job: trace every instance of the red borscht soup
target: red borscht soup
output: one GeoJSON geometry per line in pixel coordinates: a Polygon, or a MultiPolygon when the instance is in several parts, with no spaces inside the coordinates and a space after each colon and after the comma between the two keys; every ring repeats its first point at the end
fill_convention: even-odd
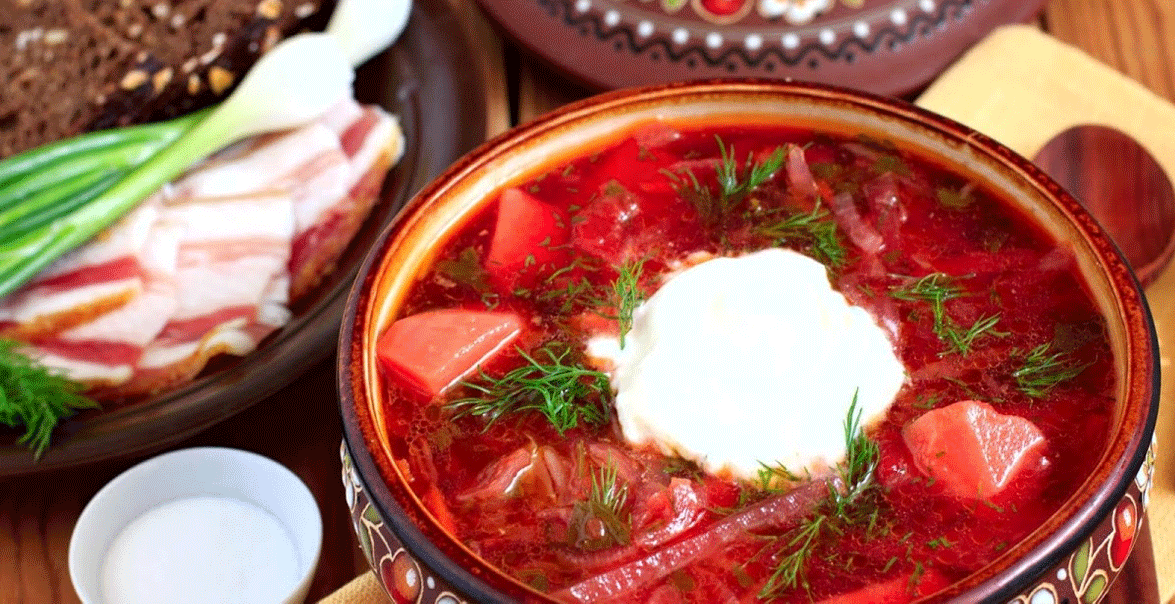
{"type": "Polygon", "coordinates": [[[506,575],[564,602],[907,602],[932,593],[980,569],[1041,524],[1077,489],[1107,437],[1115,383],[1105,326],[1067,250],[990,192],[886,141],[773,126],[683,127],[652,122],[568,162],[542,166],[500,190],[445,243],[409,293],[399,316],[377,344],[391,446],[410,487],[442,529],[506,575]],[[822,339],[835,331],[840,344],[827,347],[822,339]]]}

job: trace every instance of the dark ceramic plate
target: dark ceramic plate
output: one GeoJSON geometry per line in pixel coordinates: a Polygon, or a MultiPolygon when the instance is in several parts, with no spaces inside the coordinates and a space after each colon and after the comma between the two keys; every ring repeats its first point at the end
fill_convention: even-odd
{"type": "Polygon", "coordinates": [[[380,202],[327,281],[296,306],[294,319],[253,353],[240,359],[222,359],[192,384],[167,395],[98,412],[87,412],[65,421],[55,432],[51,446],[38,461],[15,441],[19,433],[0,426],[0,476],[30,473],[144,453],[178,442],[264,399],[334,352],[344,306],[351,283],[366,252],[384,226],[413,194],[456,159],[487,138],[484,97],[462,93],[486,89],[480,72],[468,67],[468,58],[476,50],[454,28],[456,16],[448,0],[415,0],[409,26],[393,47],[363,66],[357,74],[356,95],[363,102],[377,102],[399,116],[406,138],[406,153],[385,181],[380,202]]]}
{"type": "Polygon", "coordinates": [[[478,0],[487,13],[510,35],[558,69],[592,87],[605,89],[689,79],[729,77],[789,78],[821,82],[892,95],[910,94],[928,83],[961,53],[998,25],[1027,20],[1039,11],[1043,0],[478,0]]]}

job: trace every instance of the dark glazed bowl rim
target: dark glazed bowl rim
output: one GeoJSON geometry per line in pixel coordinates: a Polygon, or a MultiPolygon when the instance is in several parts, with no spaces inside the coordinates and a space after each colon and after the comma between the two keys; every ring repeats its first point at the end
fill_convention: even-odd
{"type": "MultiPolygon", "coordinates": [[[[411,496],[394,494],[387,483],[396,476],[389,460],[375,457],[367,443],[374,442],[373,418],[358,409],[366,406],[362,341],[371,303],[371,287],[382,261],[400,230],[408,231],[430,201],[444,195],[458,181],[510,151],[510,147],[619,107],[735,93],[743,97],[771,97],[818,101],[901,121],[907,128],[929,132],[984,156],[1020,183],[1020,190],[1048,199],[1092,253],[1095,268],[1102,273],[1123,328],[1122,368],[1127,379],[1118,392],[1131,394],[1121,405],[1109,441],[1092,472],[1064,505],[1065,515],[1054,514],[1041,527],[979,571],[925,601],[1006,601],[1016,596],[1072,552],[1114,509],[1143,463],[1153,435],[1158,408],[1160,374],[1157,336],[1141,287],[1115,245],[1079,203],[1028,160],[995,141],[959,123],[900,100],[824,84],[740,79],[673,83],[612,91],[570,104],[499,135],[458,160],[439,177],[419,192],[380,236],[365,260],[349,297],[340,334],[338,381],[344,437],[357,471],[390,529],[403,540],[405,547],[457,589],[480,602],[553,601],[488,566],[457,542],[434,526],[418,526],[424,511],[411,508],[411,496]],[[440,537],[450,542],[445,552],[429,539],[440,537]],[[495,577],[497,588],[490,586],[486,577],[495,577]]],[[[1085,268],[1087,278],[1098,277],[1085,268]]]]}

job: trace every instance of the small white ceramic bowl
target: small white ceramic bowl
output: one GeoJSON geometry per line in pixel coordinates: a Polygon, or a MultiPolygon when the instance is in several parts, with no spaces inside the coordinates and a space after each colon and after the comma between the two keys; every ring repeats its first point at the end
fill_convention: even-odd
{"type": "MultiPolygon", "coordinates": [[[[108,604],[103,593],[103,567],[123,529],[146,514],[166,505],[173,509],[198,501],[222,513],[233,505],[250,504],[280,521],[296,552],[297,582],[266,599],[273,604],[300,604],[305,598],[320,554],[323,530],[321,516],[313,495],[297,475],[273,460],[245,450],[215,447],[199,447],[173,451],[147,460],[125,471],[102,488],[85,507],[73,531],[69,549],[70,576],[77,594],[84,604],[108,604]]],[[[200,518],[190,519],[191,525],[181,521],[174,539],[156,539],[157,550],[145,561],[159,567],[159,560],[180,560],[189,553],[191,531],[200,525],[200,518]]],[[[262,522],[250,527],[245,516],[230,516],[229,539],[221,548],[225,556],[255,547],[262,522]]],[[[280,558],[289,552],[254,552],[247,555],[280,558]]],[[[174,582],[173,576],[158,576],[152,581],[164,586],[174,582]]],[[[159,520],[154,526],[159,529],[165,521],[159,520]]]]}

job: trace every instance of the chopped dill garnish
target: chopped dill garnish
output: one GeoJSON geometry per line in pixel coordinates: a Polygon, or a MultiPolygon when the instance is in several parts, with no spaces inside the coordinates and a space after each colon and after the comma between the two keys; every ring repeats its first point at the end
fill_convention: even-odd
{"type": "Polygon", "coordinates": [[[927,542],[927,546],[933,549],[945,549],[950,548],[952,544],[945,536],[941,536],[927,542]]]}
{"type": "Polygon", "coordinates": [[[454,413],[454,417],[475,416],[486,418],[485,430],[504,416],[536,411],[543,415],[560,434],[581,424],[602,425],[607,422],[611,390],[606,374],[565,362],[571,350],[555,351],[556,346],[549,344],[539,349],[533,357],[518,349],[519,353],[527,363],[495,379],[479,369],[480,382],[462,381],[462,385],[482,394],[478,396],[457,399],[445,405],[454,413]],[[534,356],[545,356],[542,362],[534,356]]]}
{"type": "Polygon", "coordinates": [[[776,221],[766,221],[755,228],[759,235],[773,239],[779,244],[791,243],[809,246],[810,252],[815,259],[826,265],[834,268],[843,265],[847,257],[847,251],[840,239],[835,221],[830,219],[830,213],[818,202],[810,213],[798,213],[790,214],[776,221]]]}
{"type": "Polygon", "coordinates": [[[843,165],[833,162],[809,162],[809,168],[813,175],[817,178],[824,181],[829,181],[836,180],[842,176],[846,169],[843,165]]]}
{"type": "Polygon", "coordinates": [[[1020,391],[1032,398],[1041,398],[1059,383],[1073,379],[1089,365],[1077,363],[1067,354],[1063,352],[1050,353],[1053,344],[1049,342],[1036,347],[1023,356],[1021,367],[1012,373],[1020,391]]]}
{"type": "Polygon", "coordinates": [[[786,154],[784,146],[777,147],[763,162],[755,162],[753,154],[749,152],[742,168],[740,170],[733,146],[726,147],[720,138],[716,136],[722,161],[717,170],[717,175],[720,188],[719,195],[726,200],[739,200],[771,178],[783,165],[786,154]]]}
{"type": "Polygon", "coordinates": [[[923,301],[931,303],[936,334],[942,328],[946,317],[944,301],[962,296],[964,291],[955,281],[955,277],[939,272],[927,274],[909,285],[891,287],[890,294],[895,299],[906,301],[923,301]]]}
{"type": "Polygon", "coordinates": [[[912,404],[912,407],[916,409],[933,409],[941,400],[943,395],[939,394],[928,395],[924,393],[919,393],[912,404]]]}
{"type": "Polygon", "coordinates": [[[925,567],[922,562],[916,562],[914,570],[910,577],[907,589],[909,593],[914,593],[920,583],[925,572],[925,567]]]}
{"type": "Polygon", "coordinates": [[[865,435],[860,425],[862,411],[858,406],[858,393],[854,393],[844,426],[844,434],[846,449],[845,459],[838,467],[845,491],[832,490],[832,497],[837,503],[837,512],[843,512],[845,506],[873,486],[873,472],[879,459],[880,451],[878,443],[865,435]]]}
{"type": "Polygon", "coordinates": [[[978,499],[982,504],[999,513],[1003,513],[1004,511],[1003,507],[998,505],[983,498],[978,499]]]}
{"type": "Polygon", "coordinates": [[[939,355],[942,356],[954,352],[964,356],[970,353],[973,343],[978,339],[985,336],[1006,337],[1008,333],[993,329],[1001,317],[997,314],[978,319],[971,327],[964,329],[956,325],[953,321],[948,319],[937,334],[950,347],[939,355]]]}
{"type": "Polygon", "coordinates": [[[588,500],[596,507],[606,509],[613,515],[619,518],[627,501],[628,492],[627,485],[617,485],[618,471],[615,464],[609,463],[606,467],[602,468],[600,472],[592,474],[592,487],[588,500]]]}
{"type": "Polygon", "coordinates": [[[760,467],[757,471],[757,478],[754,485],[760,490],[766,492],[785,492],[791,489],[795,482],[799,481],[802,477],[790,471],[781,463],[770,464],[760,461],[760,467]]]}
{"type": "Polygon", "coordinates": [[[705,224],[713,225],[719,223],[753,191],[772,177],[783,165],[786,155],[785,147],[778,147],[761,162],[755,161],[753,153],[748,153],[745,161],[740,165],[733,146],[727,147],[719,137],[715,136],[718,146],[721,160],[716,169],[717,191],[699,181],[696,175],[690,170],[675,173],[665,170],[660,171],[672,180],[679,194],[692,204],[700,220],[705,224]]]}
{"type": "Polygon", "coordinates": [[[483,266],[476,250],[472,247],[467,247],[460,252],[456,259],[444,259],[437,262],[435,269],[437,273],[460,285],[468,287],[479,293],[483,294],[492,291],[488,273],[483,266]]]}
{"type": "Polygon", "coordinates": [[[24,434],[17,439],[18,443],[28,447],[38,459],[49,445],[53,430],[62,419],[72,416],[78,410],[98,407],[97,403],[82,394],[83,386],[53,372],[23,354],[20,349],[21,344],[11,340],[0,340],[0,424],[13,428],[24,427],[24,434]]]}
{"type": "Polygon", "coordinates": [[[586,276],[573,274],[576,270],[594,272],[600,269],[598,263],[586,256],[576,256],[568,265],[560,267],[543,279],[542,286],[533,291],[515,292],[523,297],[530,297],[537,302],[547,304],[558,302],[557,310],[559,314],[567,314],[580,307],[597,305],[597,292],[595,287],[586,276]]]}
{"type": "Polygon", "coordinates": [[[571,544],[582,549],[597,550],[616,545],[624,545],[629,543],[631,534],[630,515],[625,509],[628,497],[628,485],[619,484],[617,467],[610,463],[598,471],[591,471],[591,489],[586,500],[577,501],[573,506],[568,538],[571,544]]]}
{"type": "Polygon", "coordinates": [[[850,526],[867,526],[870,532],[886,531],[890,528],[878,526],[877,505],[869,505],[866,499],[877,490],[874,475],[880,454],[877,442],[866,436],[860,426],[861,412],[855,392],[844,423],[845,459],[836,467],[842,485],[837,489],[830,480],[828,498],[798,526],[782,536],[771,538],[772,542],[784,541],[784,545],[777,553],[776,568],[758,595],[762,599],[770,599],[779,596],[784,591],[805,584],[804,571],[807,562],[813,554],[819,537],[824,533],[842,533],[850,526]]]}
{"type": "Polygon", "coordinates": [[[695,461],[675,456],[665,459],[661,472],[666,475],[687,477],[693,480],[699,480],[704,474],[695,461]]]}
{"type": "Polygon", "coordinates": [[[994,330],[1000,318],[998,314],[980,318],[968,327],[959,326],[945,311],[945,301],[965,295],[965,291],[957,282],[958,278],[939,272],[928,274],[909,284],[892,287],[889,292],[892,298],[907,301],[922,301],[930,303],[933,319],[933,332],[948,347],[939,356],[955,353],[965,355],[970,353],[975,342],[982,337],[1005,337],[1008,333],[994,330]]]}
{"type": "Polygon", "coordinates": [[[970,206],[975,201],[974,194],[974,189],[973,184],[969,183],[958,190],[952,188],[942,187],[936,188],[935,194],[938,201],[942,206],[952,209],[964,209],[970,206]]]}
{"type": "Polygon", "coordinates": [[[620,339],[619,338],[620,349],[624,348],[626,334],[631,330],[635,309],[645,300],[645,293],[640,285],[645,259],[623,263],[617,269],[617,278],[613,283],[606,303],[615,310],[615,318],[618,323],[620,339]]]}
{"type": "Polygon", "coordinates": [[[826,515],[816,515],[806,520],[798,527],[789,532],[790,537],[783,550],[788,552],[779,559],[774,571],[758,594],[759,599],[769,599],[779,596],[786,589],[790,589],[806,583],[803,573],[809,559],[813,552],[816,541],[825,525],[831,519],[826,515]]]}
{"type": "Polygon", "coordinates": [[[877,157],[874,162],[872,168],[874,172],[878,174],[893,173],[905,176],[911,175],[911,171],[909,167],[901,157],[895,154],[882,154],[877,157]]]}

